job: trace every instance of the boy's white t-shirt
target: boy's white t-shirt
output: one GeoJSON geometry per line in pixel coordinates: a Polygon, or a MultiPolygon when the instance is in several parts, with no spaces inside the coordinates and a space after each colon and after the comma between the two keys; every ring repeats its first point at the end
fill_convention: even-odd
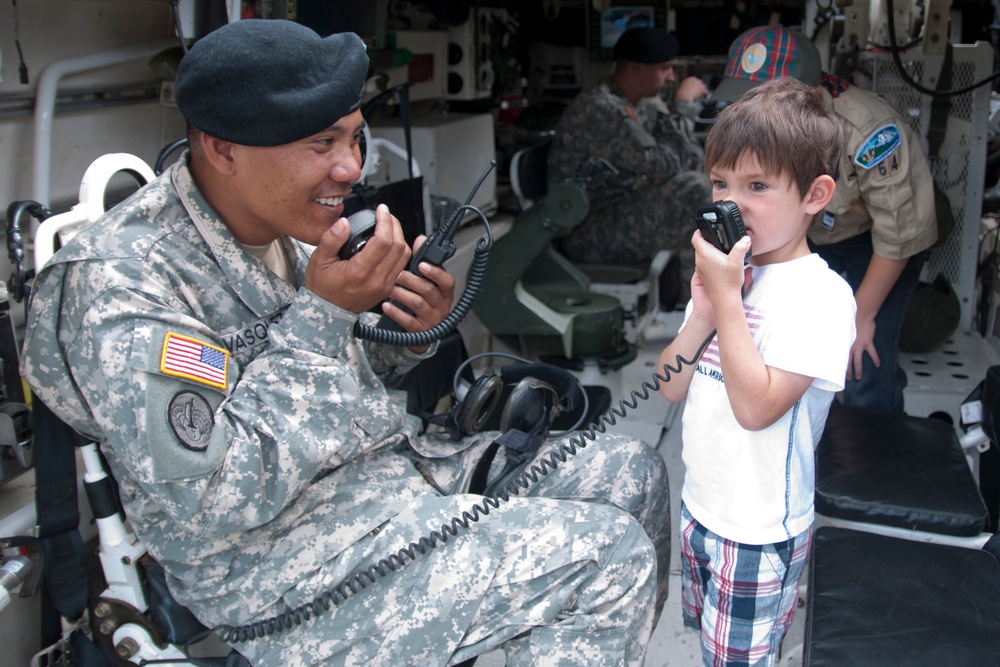
{"type": "Polygon", "coordinates": [[[736,421],[726,392],[715,338],[700,359],[690,385],[683,414],[683,461],[687,469],[681,497],[694,518],[722,537],[746,544],[768,544],[784,541],[807,530],[813,521],[814,485],[814,447],[821,435],[834,394],[843,388],[849,355],[855,336],[856,303],[850,286],[815,253],[792,261],[753,268],[753,284],[744,300],[744,308],[754,341],[767,366],[815,378],[803,397],[773,425],[758,431],[746,431],[736,421]]]}

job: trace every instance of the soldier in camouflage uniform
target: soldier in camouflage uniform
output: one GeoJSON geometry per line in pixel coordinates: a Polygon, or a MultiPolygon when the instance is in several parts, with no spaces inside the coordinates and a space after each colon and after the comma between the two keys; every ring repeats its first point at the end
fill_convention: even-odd
{"type": "Polygon", "coordinates": [[[666,248],[679,256],[681,281],[687,283],[694,270],[691,240],[697,208],[712,202],[708,178],[702,171],[703,149],[689,131],[686,115],[693,115],[694,101],[708,92],[703,80],[688,76],[679,84],[675,98],[679,113],[672,113],[658,93],[675,75],[670,61],[679,50],[675,36],[655,28],[634,28],[624,32],[614,48],[615,72],[595,87],[576,96],[561,115],[549,156],[548,179],[551,184],[578,177],[579,166],[591,157],[604,158],[618,171],[590,192],[590,207],[586,219],[562,240],[562,251],[573,261],[591,263],[636,263],[650,260],[658,250],[666,248]]]}
{"type": "MultiPolygon", "coordinates": [[[[226,25],[196,43],[182,60],[176,79],[177,104],[190,122],[190,149],[172,168],[68,242],[40,272],[34,284],[21,370],[37,396],[80,433],[101,443],[133,529],[165,569],[171,592],[209,627],[258,621],[298,608],[468,511],[483,498],[465,494],[475,463],[496,434],[480,433],[460,441],[421,432],[420,420],[405,413],[405,396],[383,385],[435,351],[367,343],[352,334],[357,320],[375,321],[368,309],[389,297],[409,307],[413,315],[388,305],[383,310],[406,330],[423,330],[439,323],[451,306],[455,282],[443,269],[422,264],[423,279],[404,270],[410,254],[397,220],[382,207],[372,240],[348,261],[337,257],[348,233],[341,200],[360,173],[358,140],[364,123],[358,108],[368,62],[362,42],[353,33],[322,38],[294,22],[248,20],[226,25]]],[[[447,665],[504,646],[509,665],[640,665],[666,589],[669,554],[669,506],[665,467],[658,453],[630,438],[604,436],[457,535],[299,625],[236,646],[255,665],[447,665]]]]}

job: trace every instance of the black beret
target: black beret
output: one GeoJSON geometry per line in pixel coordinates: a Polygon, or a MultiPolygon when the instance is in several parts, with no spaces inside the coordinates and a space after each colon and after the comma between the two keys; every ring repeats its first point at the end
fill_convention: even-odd
{"type": "Polygon", "coordinates": [[[626,30],[620,37],[613,49],[613,57],[617,60],[623,60],[649,64],[666,62],[675,58],[679,50],[679,43],[676,36],[662,29],[651,27],[637,27],[626,30]]]}
{"type": "Polygon", "coordinates": [[[289,143],[322,131],[359,107],[368,69],[368,58],[363,41],[353,33],[341,33],[322,38],[311,29],[292,21],[264,19],[245,19],[224,25],[196,42],[181,59],[175,81],[175,97],[179,110],[191,124],[206,134],[229,142],[254,146],[273,146],[289,143]]]}

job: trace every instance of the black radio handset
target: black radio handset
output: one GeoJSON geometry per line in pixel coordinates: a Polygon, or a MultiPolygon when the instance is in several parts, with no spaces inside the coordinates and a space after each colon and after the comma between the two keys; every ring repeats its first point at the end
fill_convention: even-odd
{"type": "MultiPolygon", "coordinates": [[[[723,252],[728,255],[736,243],[747,234],[738,205],[731,201],[717,201],[710,205],[697,209],[697,223],[703,237],[723,252]]],[[[744,264],[749,263],[752,251],[748,250],[744,259],[744,264]]]]}
{"type": "MultiPolygon", "coordinates": [[[[473,198],[488,175],[497,164],[494,159],[489,165],[473,187],[464,205],[456,208],[440,227],[430,235],[412,256],[408,268],[411,273],[423,277],[418,268],[420,263],[425,262],[440,267],[456,253],[456,246],[453,241],[462,216],[470,206],[473,198]]],[[[399,324],[384,314],[377,324],[377,328],[399,331],[403,330],[399,324]]],[[[395,301],[391,301],[393,305],[410,313],[410,309],[395,301]]]]}
{"type": "Polygon", "coordinates": [[[340,259],[348,260],[365,246],[368,240],[373,236],[376,224],[375,211],[368,209],[362,209],[347,217],[350,227],[349,238],[338,252],[340,259]]]}

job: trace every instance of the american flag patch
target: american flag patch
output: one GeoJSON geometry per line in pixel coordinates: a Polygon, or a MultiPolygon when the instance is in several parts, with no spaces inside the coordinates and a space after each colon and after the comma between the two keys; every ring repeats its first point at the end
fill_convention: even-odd
{"type": "Polygon", "coordinates": [[[212,346],[192,338],[168,332],[166,336],[161,359],[160,371],[165,374],[187,379],[221,389],[226,389],[226,374],[229,354],[226,350],[212,346]]]}

